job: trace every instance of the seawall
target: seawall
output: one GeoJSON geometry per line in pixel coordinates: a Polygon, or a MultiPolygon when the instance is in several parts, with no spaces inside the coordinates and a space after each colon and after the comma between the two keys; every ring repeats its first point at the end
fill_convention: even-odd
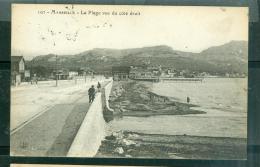
{"type": "Polygon", "coordinates": [[[104,119],[103,113],[104,107],[109,108],[109,106],[108,101],[112,86],[112,81],[110,81],[105,87],[102,92],[97,93],[95,99],[91,105],[75,138],[67,154],[67,157],[94,157],[97,152],[101,143],[105,136],[105,129],[106,123],[104,119]],[[102,93],[106,97],[102,99],[102,93]]]}
{"type": "Polygon", "coordinates": [[[109,107],[109,99],[113,84],[113,80],[111,80],[105,87],[104,89],[105,93],[104,91],[105,99],[104,98],[105,103],[106,111],[110,112],[114,112],[114,110],[109,107]]]}

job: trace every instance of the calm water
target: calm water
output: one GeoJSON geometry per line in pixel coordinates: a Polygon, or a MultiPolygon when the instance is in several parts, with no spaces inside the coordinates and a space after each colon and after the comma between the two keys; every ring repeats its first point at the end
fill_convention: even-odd
{"type": "Polygon", "coordinates": [[[235,78],[212,78],[206,79],[201,83],[199,82],[166,82],[154,83],[151,88],[152,91],[158,94],[167,96],[181,102],[186,102],[187,95],[189,96],[192,104],[196,104],[200,106],[194,109],[202,110],[208,113],[204,114],[185,115],[183,116],[177,115],[171,115],[144,117],[123,117],[123,119],[115,120],[109,123],[109,132],[113,131],[126,130],[137,132],[152,134],[184,135],[182,134],[201,136],[230,137],[239,137],[246,138],[247,132],[247,79],[235,78]]]}

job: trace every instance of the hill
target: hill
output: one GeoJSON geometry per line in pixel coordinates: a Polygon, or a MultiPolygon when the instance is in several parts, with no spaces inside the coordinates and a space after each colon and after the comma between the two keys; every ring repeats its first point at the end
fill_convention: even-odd
{"type": "MultiPolygon", "coordinates": [[[[160,65],[163,67],[170,67],[181,70],[187,70],[201,72],[208,72],[214,74],[237,73],[247,73],[247,55],[248,45],[246,41],[232,41],[223,45],[211,47],[199,53],[185,52],[175,50],[168,46],[164,45],[148,47],[128,49],[115,49],[97,48],[73,55],[61,55],[57,56],[58,68],[66,68],[71,70],[75,70],[82,67],[87,67],[99,72],[110,71],[113,66],[137,66],[145,64],[154,65],[160,65]]],[[[43,66],[50,69],[55,69],[56,57],[52,54],[35,57],[29,64],[32,66],[43,66]]]]}

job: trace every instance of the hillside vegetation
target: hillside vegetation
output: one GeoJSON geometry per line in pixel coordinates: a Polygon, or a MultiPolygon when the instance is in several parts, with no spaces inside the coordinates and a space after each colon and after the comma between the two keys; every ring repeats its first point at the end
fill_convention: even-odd
{"type": "MultiPolygon", "coordinates": [[[[118,50],[120,49],[115,49],[97,48],[73,55],[58,55],[57,61],[58,63],[58,68],[65,68],[71,70],[76,70],[82,67],[89,68],[99,72],[110,71],[112,66],[136,66],[145,64],[156,65],[160,65],[163,67],[169,67],[181,70],[187,70],[201,72],[207,72],[213,74],[238,73],[247,73],[248,47],[248,43],[245,41],[232,41],[223,45],[211,47],[199,53],[185,52],[175,50],[168,46],[162,45],[158,46],[118,50]]],[[[41,66],[54,70],[56,61],[55,55],[50,54],[48,55],[42,55],[36,57],[26,64],[29,66],[41,66]]]]}

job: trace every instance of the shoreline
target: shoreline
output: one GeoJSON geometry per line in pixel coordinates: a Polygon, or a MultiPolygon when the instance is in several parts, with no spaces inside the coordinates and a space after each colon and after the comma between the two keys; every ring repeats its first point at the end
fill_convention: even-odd
{"type": "Polygon", "coordinates": [[[151,158],[155,159],[159,158],[174,159],[246,159],[246,147],[247,139],[243,138],[219,137],[196,136],[184,135],[173,135],[151,134],[147,134],[128,131],[119,131],[114,133],[111,135],[106,137],[99,149],[95,157],[122,158],[151,158]]]}
{"type": "MultiPolygon", "coordinates": [[[[118,130],[115,130],[107,135],[103,141],[95,157],[122,158],[151,158],[155,159],[159,158],[168,159],[222,159],[220,160],[229,159],[246,159],[247,155],[246,146],[247,148],[247,138],[233,137],[223,137],[187,135],[186,133],[175,135],[177,134],[154,134],[139,132],[132,130],[123,130],[119,126],[118,130]]],[[[201,114],[205,114],[208,112],[201,111],[193,108],[199,107],[201,106],[175,101],[175,98],[158,95],[152,92],[153,98],[150,97],[151,91],[151,82],[135,81],[122,81],[120,82],[114,82],[112,89],[109,104],[110,102],[110,107],[114,109],[113,117],[146,117],[164,115],[178,115],[201,114]]]]}
{"type": "Polygon", "coordinates": [[[184,103],[173,100],[173,98],[159,95],[149,90],[152,83],[140,81],[122,81],[120,82],[114,82],[113,85],[109,102],[111,108],[113,108],[115,112],[112,114],[117,115],[127,116],[146,117],[158,115],[177,115],[200,114],[204,114],[207,112],[193,109],[191,108],[196,107],[200,107],[193,104],[184,103]]]}

